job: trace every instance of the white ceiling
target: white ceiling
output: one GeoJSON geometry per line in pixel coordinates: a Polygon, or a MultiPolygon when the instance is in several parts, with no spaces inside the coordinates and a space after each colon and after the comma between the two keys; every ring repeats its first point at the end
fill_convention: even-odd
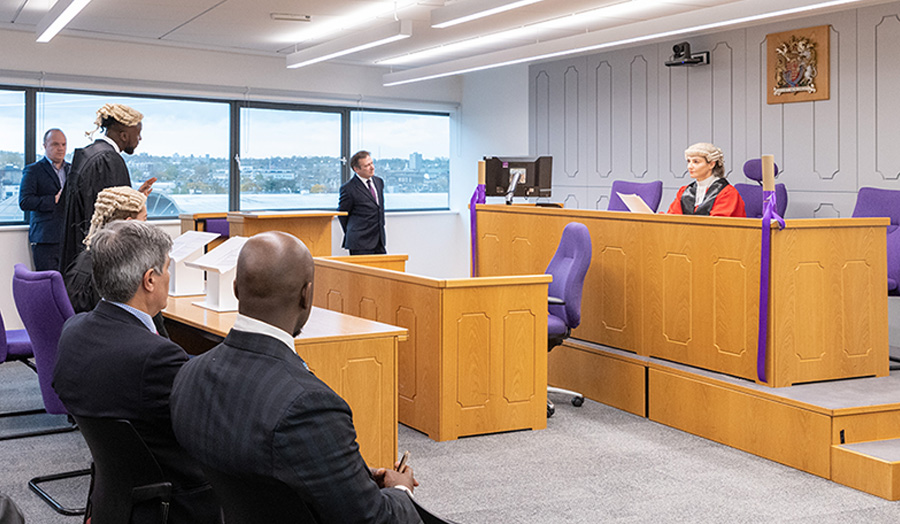
{"type": "MultiPolygon", "coordinates": [[[[546,0],[510,11],[444,29],[430,28],[431,10],[460,3],[478,4],[481,0],[268,0],[94,0],[64,29],[62,34],[82,37],[133,41],[276,56],[280,56],[399,19],[414,22],[411,38],[339,58],[340,62],[389,67],[394,71],[438,64],[469,57],[498,53],[521,47],[564,42],[582,35],[599,34],[625,28],[642,26],[665,28],[665,21],[697,16],[698,20],[711,18],[705,14],[716,13],[714,19],[738,15],[749,2],[763,10],[818,3],[824,0],[783,0],[774,2],[734,0],[546,0]],[[384,64],[384,60],[446,45],[442,54],[398,64],[384,64]],[[614,5],[613,12],[587,22],[567,23],[570,15],[614,5]],[[274,20],[272,13],[310,16],[310,22],[274,20]],[[307,39],[311,33],[338,24],[339,30],[330,36],[307,39]],[[469,45],[455,50],[447,45],[467,41],[469,45]],[[394,11],[394,4],[414,4],[394,11]],[[501,33],[519,28],[519,34],[501,33]],[[725,4],[734,4],[734,9],[722,9],[725,4]],[[535,23],[543,29],[534,30],[535,23]]],[[[0,0],[0,29],[33,30],[56,0],[0,0]]],[[[863,0],[856,5],[880,3],[876,0],[863,0]]]]}

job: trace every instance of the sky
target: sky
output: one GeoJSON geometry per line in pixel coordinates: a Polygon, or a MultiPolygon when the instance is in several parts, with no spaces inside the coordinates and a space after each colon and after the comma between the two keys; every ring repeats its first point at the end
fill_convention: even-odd
{"type": "MultiPolygon", "coordinates": [[[[210,156],[216,158],[228,157],[229,123],[229,106],[225,103],[43,92],[38,94],[37,130],[38,136],[38,155],[42,154],[41,137],[48,128],[58,127],[67,135],[69,152],[90,143],[85,133],[93,130],[97,109],[107,102],[124,103],[144,113],[142,140],[136,151],[153,155],[210,156]]],[[[254,158],[304,156],[340,156],[340,114],[334,113],[246,108],[242,110],[242,141],[240,153],[243,158],[254,158]]],[[[351,124],[352,150],[367,149],[377,158],[408,158],[411,152],[418,152],[425,158],[449,157],[449,118],[443,116],[372,112],[354,112],[351,124]]],[[[24,98],[21,92],[0,91],[0,150],[23,152],[24,98]]]]}

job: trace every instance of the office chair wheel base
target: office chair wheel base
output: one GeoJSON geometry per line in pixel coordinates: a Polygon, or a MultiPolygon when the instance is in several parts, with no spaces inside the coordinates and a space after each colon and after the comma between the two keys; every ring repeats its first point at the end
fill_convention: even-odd
{"type": "Polygon", "coordinates": [[[571,401],[572,405],[576,407],[579,407],[583,405],[584,401],[584,397],[580,396],[576,397],[573,397],[571,401]]]}
{"type": "Polygon", "coordinates": [[[551,418],[554,415],[555,411],[555,407],[551,402],[547,402],[547,418],[551,418]]]}

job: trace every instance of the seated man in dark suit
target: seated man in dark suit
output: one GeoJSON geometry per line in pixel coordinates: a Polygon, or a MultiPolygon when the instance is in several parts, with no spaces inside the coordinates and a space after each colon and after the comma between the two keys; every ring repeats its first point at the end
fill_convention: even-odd
{"type": "Polygon", "coordinates": [[[177,442],[172,430],[169,408],[169,396],[175,375],[188,356],[181,348],[155,331],[152,318],[167,305],[171,238],[157,227],[140,221],[115,221],[96,233],[91,244],[94,284],[103,300],[90,312],[77,314],[66,322],[60,339],[58,356],[53,376],[53,386],[68,411],[76,416],[128,419],[152,452],[166,477],[174,485],[168,523],[220,523],[220,509],[199,465],[177,442]]]}
{"type": "Polygon", "coordinates": [[[313,299],[313,260],[307,248],[296,238],[281,232],[265,232],[250,238],[239,254],[234,290],[239,302],[239,314],[224,343],[185,364],[177,375],[171,398],[172,421],[176,436],[191,455],[210,468],[232,476],[278,480],[292,489],[320,523],[421,523],[410,496],[416,483],[409,467],[401,473],[390,469],[369,470],[360,454],[350,408],[343,399],[309,371],[304,361],[295,353],[293,340],[309,317],[313,299]]]}

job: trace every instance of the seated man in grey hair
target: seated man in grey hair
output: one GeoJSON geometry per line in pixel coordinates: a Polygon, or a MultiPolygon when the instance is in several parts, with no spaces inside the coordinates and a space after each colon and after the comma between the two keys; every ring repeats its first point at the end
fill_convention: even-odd
{"type": "Polygon", "coordinates": [[[168,523],[220,523],[220,511],[214,495],[197,462],[187,454],[174,437],[169,410],[169,397],[175,375],[188,358],[182,348],[157,333],[151,318],[167,306],[171,238],[159,228],[141,221],[115,221],[96,233],[91,243],[94,285],[102,299],[92,311],[77,314],[66,322],[60,339],[58,356],[53,376],[53,386],[69,413],[76,416],[128,419],[154,455],[166,478],[173,486],[168,523]]]}

